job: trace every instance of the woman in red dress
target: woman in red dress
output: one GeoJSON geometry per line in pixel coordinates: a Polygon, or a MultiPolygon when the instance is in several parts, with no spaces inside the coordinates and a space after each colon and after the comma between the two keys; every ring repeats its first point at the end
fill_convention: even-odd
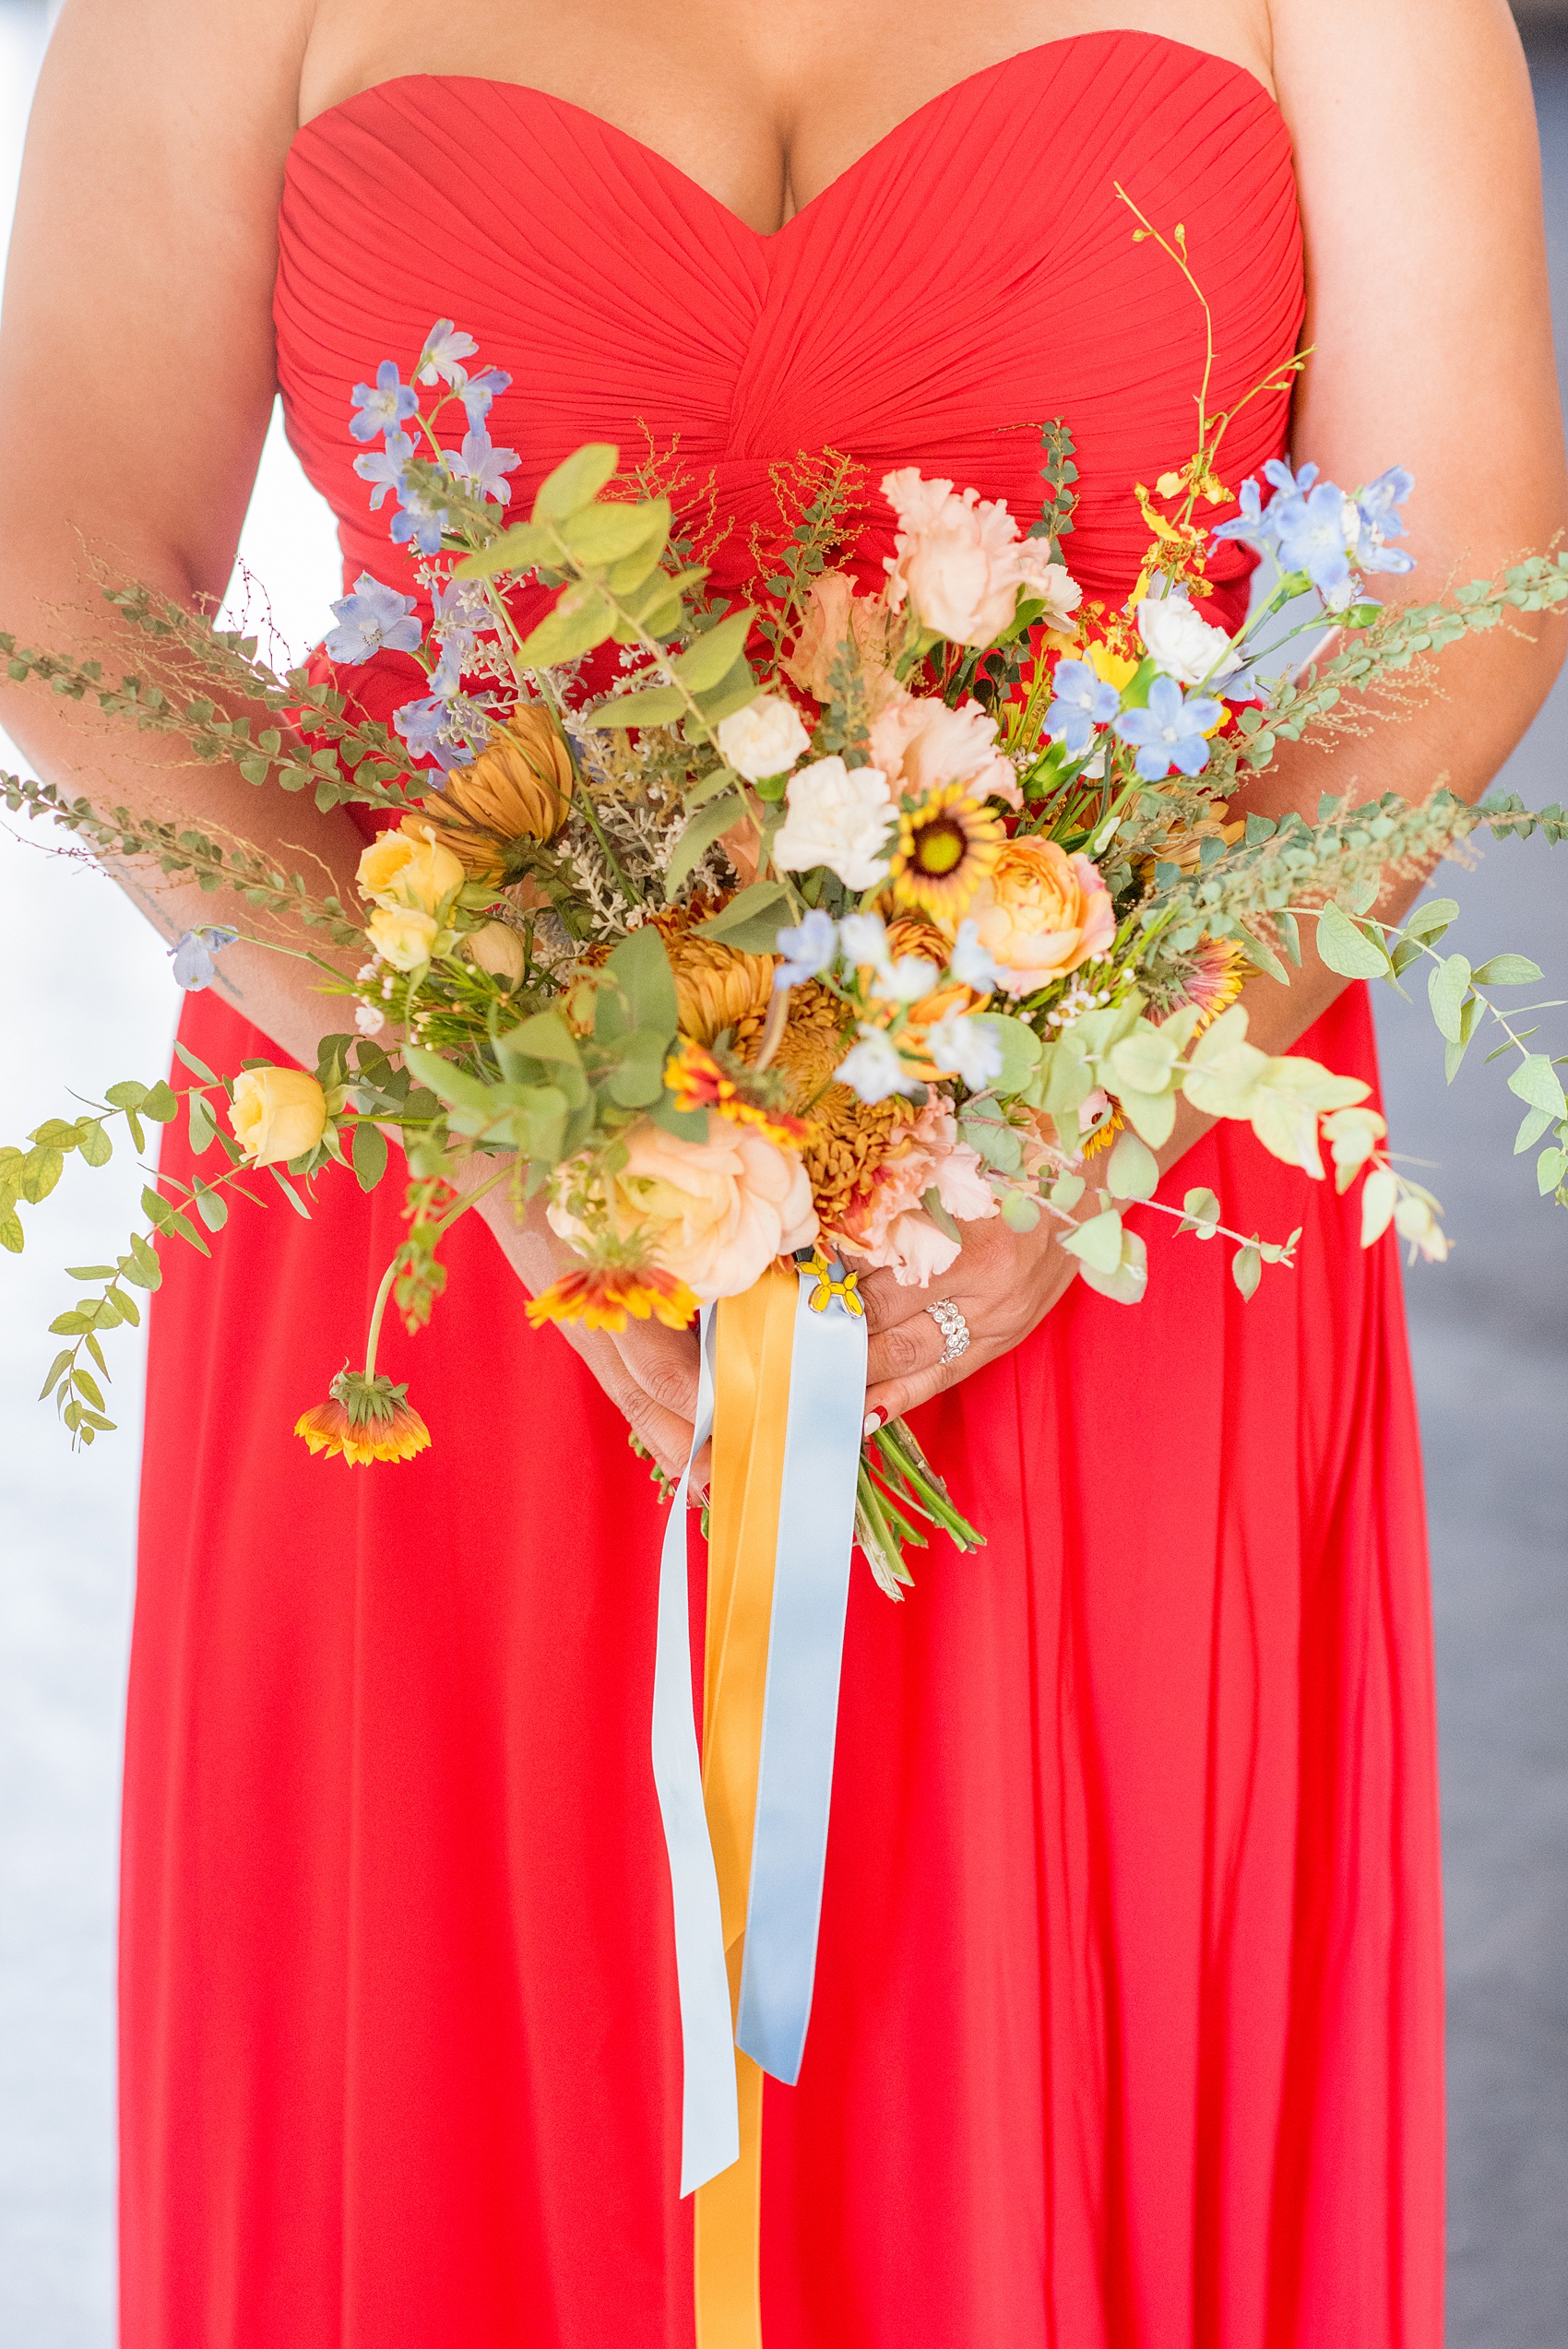
{"type": "MultiPolygon", "coordinates": [[[[494,6],[296,0],[256,13],[207,0],[68,0],[29,148],[0,389],[9,427],[0,609],[78,599],[71,529],[178,594],[223,587],[277,373],[295,449],[340,516],[346,575],[403,576],[352,468],[349,388],[452,315],[513,378],[490,428],[521,455],[517,496],[582,440],[670,444],[735,523],[717,572],[733,586],[776,460],[822,447],[949,476],[1033,515],[1039,420],[1067,418],[1083,473],[1071,565],[1089,595],[1127,596],[1146,535],[1129,488],[1188,456],[1205,327],[1189,288],[1131,229],[1114,184],[1186,240],[1214,317],[1219,406],[1292,353],[1306,308],[1313,359],[1289,436],[1340,480],[1411,464],[1425,579],[1548,542],[1562,504],[1528,91],[1503,0],[1015,0],[956,14],[945,0],[494,6]]],[[[1362,1253],[1349,1204],[1195,1118],[1166,1156],[1263,1232],[1304,1227],[1299,1266],[1243,1307],[1218,1252],[1151,1228],[1148,1300],[1132,1311],[1077,1288],[1055,1243],[981,1226],[951,1281],[976,1343],[949,1371],[919,1299],[879,1299],[872,1400],[910,1409],[990,1547],[931,1556],[900,1609],[858,1572],[851,1597],[815,2009],[800,2086],[766,2092],[762,2296],[767,2349],[1438,2349],[1442,2330],[1442,2004],[1434,1727],[1419,1463],[1393,1240],[1362,1253]]],[[[644,1330],[578,1345],[524,1322],[550,1243],[497,1216],[453,1236],[448,1293],[428,1335],[386,1342],[435,1436],[419,1462],[364,1476],[311,1459],[289,1430],[339,1366],[399,1227],[396,1183],[369,1196],[323,1181],[311,1217],[237,1212],[206,1266],[176,1251],[155,1306],[126,1777],[121,1992],[125,2349],[687,2349],[692,2334],[690,2218],[677,2197],[680,2062],[667,1879],[647,1751],[659,1513],[625,1424],[680,1458],[692,1385],[685,1341],[644,1330]]],[[[1452,661],[1444,704],[1340,755],[1336,786],[1480,789],[1535,709],[1556,650],[1503,635],[1452,661]]],[[[350,886],[353,825],[184,769],[15,694],[6,719],[44,765],[317,853],[350,886]]],[[[333,1012],[279,960],[235,947],[182,1031],[209,1062],[314,1047],[333,1012]]],[[[1260,1040],[1373,1076],[1364,992],[1313,968],[1253,1008],[1260,1040]]],[[[1283,405],[1256,401],[1226,450],[1232,480],[1286,446],[1283,405]]],[[[394,655],[345,680],[381,716],[416,686],[394,655]]],[[[1314,806],[1325,772],[1305,756],[1270,779],[1268,806],[1314,806]]],[[[868,492],[855,560],[875,580],[893,518],[868,492]]]]}

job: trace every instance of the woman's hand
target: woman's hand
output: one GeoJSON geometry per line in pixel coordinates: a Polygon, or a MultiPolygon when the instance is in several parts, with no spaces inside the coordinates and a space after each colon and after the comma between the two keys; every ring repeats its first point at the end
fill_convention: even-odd
{"type": "MultiPolygon", "coordinates": [[[[677,1477],[685,1469],[692,1446],[698,1382],[698,1344],[695,1328],[678,1332],[657,1323],[631,1320],[622,1334],[586,1330],[577,1324],[559,1324],[560,1334],[578,1353],[604,1392],[667,1475],[677,1477]]],[[[476,1204],[530,1296],[538,1296],[558,1275],[580,1264],[580,1259],[547,1226],[541,1201],[535,1200],[521,1218],[515,1212],[502,1184],[476,1204]]],[[[474,1180],[481,1179],[486,1161],[478,1161],[474,1180]]]]}
{"type": "Polygon", "coordinates": [[[962,1225],[963,1249],[951,1268],[924,1287],[900,1286],[889,1270],[862,1274],[858,1287],[866,1303],[869,1331],[867,1411],[881,1424],[908,1411],[1008,1351],[1026,1338],[1065,1293],[1077,1270],[1075,1259],[1062,1248],[1058,1235],[1064,1228],[1046,1212],[1033,1233],[1015,1234],[999,1216],[962,1225]],[[939,1299],[950,1301],[963,1314],[971,1343],[960,1358],[944,1366],[944,1335],[929,1310],[939,1299]]]}

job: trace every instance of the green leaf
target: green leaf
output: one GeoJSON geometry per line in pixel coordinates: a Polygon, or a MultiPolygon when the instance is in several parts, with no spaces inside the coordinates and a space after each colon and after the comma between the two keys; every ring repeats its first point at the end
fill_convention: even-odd
{"type": "Polygon", "coordinates": [[[620,1040],[618,1064],[609,1077],[607,1088],[612,1100],[625,1108],[647,1108],[663,1092],[665,1057],[670,1038],[668,1034],[638,1027],[620,1040]]]}
{"type": "Polygon", "coordinates": [[[694,934],[717,938],[742,952],[767,954],[775,952],[778,929],[791,924],[793,918],[790,896],[781,884],[760,881],[739,892],[719,913],[698,925],[694,934]]]}
{"type": "Polygon", "coordinates": [[[494,1097],[495,1088],[427,1049],[410,1045],[404,1048],[403,1057],[407,1065],[444,1103],[486,1115],[500,1107],[494,1097]]]}
{"type": "Polygon", "coordinates": [[[604,702],[584,714],[583,722],[590,728],[600,730],[662,726],[679,719],[688,707],[684,696],[673,686],[655,685],[604,702]]]}
{"type": "Polygon", "coordinates": [[[1200,1187],[1189,1190],[1184,1197],[1182,1229],[1191,1229],[1199,1240],[1209,1240],[1216,1236],[1222,1212],[1219,1200],[1211,1188],[1200,1187]]]}
{"type": "Polygon", "coordinates": [[[174,1048],[176,1055],[186,1067],[206,1083],[216,1085],[220,1082],[215,1072],[180,1042],[176,1041],[174,1048]]]}
{"type": "Polygon", "coordinates": [[[77,1391],[84,1395],[98,1412],[102,1412],[105,1407],[102,1394],[96,1382],[89,1371],[78,1365],[73,1374],[73,1382],[77,1391]]]}
{"type": "Polygon", "coordinates": [[[1106,1275],[1114,1275],[1122,1261],[1123,1223],[1119,1213],[1111,1208],[1082,1223],[1059,1241],[1061,1246],[1086,1265],[1106,1275]]]}
{"type": "Polygon", "coordinates": [[[667,540],[672,514],[667,498],[636,504],[603,503],[585,505],[561,523],[558,531],[575,563],[583,570],[605,570],[633,555],[650,550],[649,570],[667,540]]]}
{"type": "Polygon", "coordinates": [[[1011,1190],[1002,1195],[1000,1209],[1003,1221],[1010,1230],[1020,1233],[1031,1232],[1038,1228],[1041,1212],[1039,1202],[1026,1192],[1011,1190]]]}
{"type": "Polygon", "coordinates": [[[379,1127],[372,1121],[362,1120],[354,1128],[351,1152],[353,1169],[362,1190],[368,1192],[374,1188],[384,1174],[388,1160],[388,1145],[379,1127]]]}
{"type": "Polygon", "coordinates": [[[672,661],[672,670],[694,694],[719,685],[744,656],[745,644],[753,623],[754,608],[747,605],[696,637],[687,649],[672,661]]]}
{"type": "Polygon", "coordinates": [[[652,1032],[668,1042],[674,1038],[680,1012],[674,978],[659,931],[649,922],[618,943],[608,958],[606,967],[621,990],[630,1029],[652,1032]]]}
{"type": "Polygon", "coordinates": [[[0,1247],[14,1254],[24,1252],[25,1234],[19,1216],[12,1207],[0,1216],[0,1247]]]}
{"type": "Polygon", "coordinates": [[[49,1195],[59,1180],[64,1166],[63,1153],[57,1148],[40,1144],[29,1151],[23,1160],[20,1176],[20,1196],[30,1204],[37,1204],[49,1195]]]}
{"type": "Polygon", "coordinates": [[[1514,1155],[1518,1157],[1533,1147],[1555,1122],[1550,1109],[1528,1109],[1521,1123],[1514,1147],[1514,1155]]]}
{"type": "Polygon", "coordinates": [[[160,1123],[170,1123],[178,1114],[178,1098],[167,1083],[160,1079],[147,1094],[138,1107],[138,1114],[160,1123]]]}
{"type": "Polygon", "coordinates": [[[30,1137],[31,1143],[68,1152],[75,1150],[77,1143],[77,1131],[76,1122],[51,1119],[35,1130],[30,1137]]]}
{"type": "Polygon", "coordinates": [[[1151,1197],[1159,1181],[1159,1170],[1153,1154],[1134,1133],[1123,1132],[1118,1139],[1111,1154],[1104,1179],[1105,1187],[1117,1200],[1143,1200],[1151,1197]]]}
{"type": "Polygon", "coordinates": [[[89,1118],[85,1118],[78,1121],[77,1132],[77,1147],[85,1162],[91,1167],[97,1168],[108,1164],[113,1155],[113,1144],[101,1121],[89,1118]]]}
{"type": "MultiPolygon", "coordinates": [[[[303,1219],[310,1220],[309,1208],[279,1166],[273,1165],[267,1169],[290,1204],[303,1219]]],[[[181,1234],[196,1240],[203,1253],[211,1253],[197,1239],[193,1228],[186,1226],[186,1233],[181,1234]]]]}
{"type": "Polygon", "coordinates": [[[1439,1032],[1452,1044],[1467,1041],[1461,1029],[1461,1009],[1471,984],[1471,968],[1467,957],[1460,953],[1443,958],[1429,977],[1429,998],[1439,1032]]]}
{"type": "Polygon", "coordinates": [[[457,578],[491,578],[507,571],[528,572],[554,553],[554,541],[550,530],[531,523],[518,523],[478,552],[470,554],[453,566],[453,575],[457,578]]]}
{"type": "Polygon", "coordinates": [[[64,1372],[72,1363],[75,1349],[67,1348],[62,1350],[54,1358],[39,1396],[40,1401],[47,1398],[64,1372]]]}
{"type": "Polygon", "coordinates": [[[534,502],[530,519],[536,524],[560,524],[593,501],[616,473],[619,462],[619,449],[611,444],[590,443],[579,447],[543,479],[534,502]]]}
{"type": "Polygon", "coordinates": [[[1382,943],[1373,941],[1348,917],[1341,908],[1332,901],[1323,907],[1319,916],[1317,943],[1320,957],[1330,969],[1351,979],[1387,977],[1391,967],[1389,955],[1382,943]]]}
{"type": "Polygon", "coordinates": [[[1002,1069],[992,1082],[994,1090],[1006,1098],[1022,1093],[1039,1066],[1042,1048],[1039,1037],[1025,1022],[1006,1014],[975,1013],[968,1017],[992,1038],[1002,1055],[1002,1069]]]}
{"type": "Polygon", "coordinates": [[[211,1146],[216,1138],[217,1127],[204,1094],[193,1089],[187,1097],[189,1136],[190,1147],[194,1156],[200,1157],[211,1146]]]}
{"type": "Polygon", "coordinates": [[[134,1081],[125,1081],[109,1087],[103,1098],[115,1109],[133,1110],[138,1109],[148,1095],[148,1088],[134,1081]]]}
{"type": "Polygon", "coordinates": [[[1417,905],[1408,916],[1403,926],[1408,935],[1431,942],[1446,931],[1459,916],[1460,908],[1457,902],[1450,898],[1436,898],[1417,905]]]}
{"type": "Polygon", "coordinates": [[[126,1259],[122,1261],[121,1276],[148,1290],[156,1290],[161,1284],[161,1267],[155,1250],[141,1234],[136,1234],[131,1238],[126,1259]]]}
{"type": "Polygon", "coordinates": [[[1250,1300],[1260,1284],[1264,1262],[1259,1248],[1253,1244],[1247,1244],[1237,1251],[1231,1263],[1231,1276],[1243,1299],[1250,1300]]]}
{"type": "Polygon", "coordinates": [[[197,1212],[208,1229],[215,1232],[222,1228],[228,1220],[229,1204],[220,1192],[197,1178],[194,1185],[194,1203],[197,1212]]]}
{"type": "Polygon", "coordinates": [[[1282,984],[1289,984],[1289,974],[1273,949],[1252,931],[1244,921],[1239,921],[1232,934],[1234,942],[1257,969],[1282,984]]]}
{"type": "Polygon", "coordinates": [[[1540,967],[1528,957],[1512,954],[1502,954],[1491,958],[1473,973],[1473,984],[1479,986],[1526,986],[1538,983],[1544,975],[1540,967]]]}
{"type": "Polygon", "coordinates": [[[749,705],[757,697],[757,682],[749,663],[742,656],[717,686],[699,693],[696,697],[703,718],[711,726],[749,705]]]}
{"type": "Polygon", "coordinates": [[[1538,1186],[1542,1196],[1550,1195],[1560,1187],[1568,1172],[1568,1151],[1559,1145],[1542,1152],[1537,1162],[1538,1186]]]}
{"type": "Polygon", "coordinates": [[[85,1282],[113,1279],[116,1275],[118,1266],[109,1264],[65,1268],[67,1275],[71,1279],[85,1282]]]}
{"type": "Polygon", "coordinates": [[[514,658],[518,668],[537,669],[553,666],[596,647],[611,635],[615,617],[602,597],[591,587],[580,584],[566,587],[555,605],[517,649],[514,658]]]}
{"type": "Polygon", "coordinates": [[[709,847],[726,831],[747,816],[746,805],[737,791],[711,800],[695,813],[673,846],[664,875],[666,890],[673,890],[695,866],[709,847]]]}
{"type": "Polygon", "coordinates": [[[1397,1187],[1394,1174],[1387,1168],[1374,1168],[1365,1178],[1362,1192],[1362,1217],[1360,1243],[1363,1248],[1369,1247],[1385,1231],[1393,1218],[1397,1203],[1397,1187]]]}
{"type": "Polygon", "coordinates": [[[925,1213],[948,1240],[961,1245],[962,1236],[957,1225],[943,1202],[937,1186],[933,1183],[926,1188],[921,1203],[925,1213]]]}
{"type": "Polygon", "coordinates": [[[1549,1056],[1538,1053],[1527,1055],[1508,1079],[1509,1089],[1535,1109],[1547,1111],[1553,1121],[1568,1114],[1568,1102],[1565,1098],[1562,1085],[1549,1056]]]}

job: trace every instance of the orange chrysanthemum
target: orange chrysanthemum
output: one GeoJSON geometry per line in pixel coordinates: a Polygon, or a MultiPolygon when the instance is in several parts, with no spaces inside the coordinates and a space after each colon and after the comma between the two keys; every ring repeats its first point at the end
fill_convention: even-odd
{"type": "Polygon", "coordinates": [[[406,1384],[395,1384],[382,1375],[369,1378],[345,1370],[332,1382],[327,1401],[304,1411],[294,1429],[315,1453],[343,1457],[350,1465],[411,1458],[430,1445],[430,1433],[421,1416],[408,1404],[406,1384]]]}
{"type": "Polygon", "coordinates": [[[810,1131],[803,1121],[782,1110],[766,1108],[748,1098],[708,1050],[688,1038],[681,1038],[678,1050],[666,1064],[665,1084],[683,1110],[709,1109],[732,1122],[751,1126],[779,1146],[802,1149],[810,1131]]]}
{"type": "Polygon", "coordinates": [[[525,1309],[535,1328],[546,1323],[581,1323],[588,1330],[624,1331],[629,1314],[640,1319],[653,1318],[671,1329],[684,1329],[699,1309],[699,1300],[690,1288],[674,1275],[655,1266],[586,1264],[562,1275],[525,1309]]]}

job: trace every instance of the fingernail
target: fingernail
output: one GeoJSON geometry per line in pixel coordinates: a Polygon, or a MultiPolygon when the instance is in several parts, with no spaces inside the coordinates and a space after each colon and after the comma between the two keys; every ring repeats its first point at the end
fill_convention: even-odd
{"type": "Polygon", "coordinates": [[[873,1436],[885,1423],[886,1413],[876,1407],[867,1414],[863,1423],[862,1433],[863,1437],[868,1439],[873,1436]]]}

